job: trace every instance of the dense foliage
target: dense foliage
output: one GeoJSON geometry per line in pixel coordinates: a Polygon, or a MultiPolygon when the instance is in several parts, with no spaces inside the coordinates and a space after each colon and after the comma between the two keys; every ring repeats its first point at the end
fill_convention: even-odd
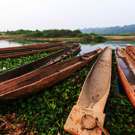
{"type": "Polygon", "coordinates": [[[82,35],[81,31],[79,30],[73,30],[75,31],[69,30],[45,30],[41,31],[37,30],[36,31],[26,30],[18,30],[16,31],[7,31],[6,34],[16,35],[23,34],[30,37],[51,37],[49,38],[58,37],[77,37],[82,35]]]}
{"type": "Polygon", "coordinates": [[[8,31],[4,34],[11,36],[15,36],[15,34],[17,38],[17,36],[21,36],[27,38],[33,38],[34,41],[34,38],[46,38],[47,41],[47,38],[52,38],[51,41],[52,40],[56,40],[56,39],[52,39],[54,38],[70,38],[69,40],[77,42],[86,43],[94,42],[98,43],[100,42],[104,42],[107,40],[104,37],[96,34],[90,33],[92,34],[87,34],[83,33],[79,30],[45,30],[41,31],[37,30],[36,31],[26,30],[19,30],[15,31],[8,31]],[[77,38],[74,40],[72,40],[72,38],[77,38]]]}
{"type": "Polygon", "coordinates": [[[85,34],[82,39],[81,37],[79,42],[83,44],[83,43],[86,44],[91,42],[95,43],[99,43],[104,42],[107,40],[105,38],[99,35],[97,35],[92,33],[90,34],[85,34]]]}

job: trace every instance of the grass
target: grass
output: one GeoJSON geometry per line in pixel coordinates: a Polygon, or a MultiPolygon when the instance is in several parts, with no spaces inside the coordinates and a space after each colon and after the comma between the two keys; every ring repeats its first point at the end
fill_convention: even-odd
{"type": "MultiPolygon", "coordinates": [[[[93,62],[82,69],[78,71],[68,78],[50,88],[45,89],[41,92],[35,95],[32,95],[27,98],[23,99],[20,99],[13,102],[4,104],[0,104],[0,114],[2,115],[16,113],[17,117],[16,121],[20,120],[21,121],[22,120],[27,122],[27,126],[30,130],[34,131],[38,131],[38,135],[55,135],[59,132],[63,135],[69,135],[63,131],[63,126],[73,105],[76,103],[79,94],[84,81],[91,67],[94,62],[94,59],[93,62]]],[[[111,91],[106,110],[107,116],[105,126],[109,131],[112,135],[134,135],[135,133],[135,112],[133,108],[131,106],[128,100],[123,92],[118,92],[118,79],[116,75],[116,63],[114,57],[114,53],[113,55],[112,78],[112,80],[111,91]]],[[[28,57],[9,60],[5,60],[0,61],[1,63],[1,69],[6,66],[6,69],[11,69],[17,67],[22,64],[24,63],[28,63],[39,58],[41,56],[42,58],[42,55],[38,55],[37,57],[35,56],[29,59],[26,58],[28,57]]]]}

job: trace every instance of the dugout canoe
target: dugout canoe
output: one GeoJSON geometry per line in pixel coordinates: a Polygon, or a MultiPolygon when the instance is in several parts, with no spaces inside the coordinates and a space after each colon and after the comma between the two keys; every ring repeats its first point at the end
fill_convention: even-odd
{"type": "Polygon", "coordinates": [[[126,53],[126,50],[124,49],[117,49],[116,54],[117,69],[119,78],[124,90],[125,90],[125,92],[133,107],[135,108],[135,71],[134,73],[135,69],[135,68],[130,61],[131,60],[126,53]]]}
{"type": "MultiPolygon", "coordinates": [[[[32,55],[37,53],[46,52],[50,52],[55,51],[68,47],[79,46],[79,44],[62,44],[46,45],[40,44],[42,45],[30,45],[26,47],[19,47],[16,49],[10,48],[12,50],[9,50],[9,48],[5,48],[7,50],[4,50],[0,51],[0,59],[9,58],[15,58],[23,56],[32,55]],[[33,46],[35,47],[30,47],[33,46]]],[[[3,47],[2,49],[4,49],[3,47]]]]}
{"type": "Polygon", "coordinates": [[[36,50],[27,51],[17,52],[8,53],[0,54],[0,59],[11,58],[16,58],[29,55],[37,54],[43,52],[51,52],[59,50],[65,48],[64,46],[56,46],[58,47],[53,47],[44,49],[36,50]]]}
{"type": "Polygon", "coordinates": [[[89,73],[84,83],[76,105],[74,105],[72,109],[64,126],[64,130],[67,132],[68,132],[73,135],[101,135],[103,131],[105,134],[105,131],[103,127],[104,123],[105,116],[104,109],[106,104],[110,89],[111,77],[111,70],[112,56],[112,52],[111,48],[106,48],[99,57],[96,62],[92,69],[89,73]]]}
{"type": "Polygon", "coordinates": [[[46,49],[47,48],[61,46],[69,44],[70,43],[66,43],[60,42],[58,43],[47,43],[33,44],[24,45],[22,46],[12,47],[0,48],[0,54],[6,52],[6,53],[10,52],[23,51],[27,50],[32,51],[30,50],[44,49],[45,48],[46,49]]]}
{"type": "Polygon", "coordinates": [[[53,53],[53,54],[50,55],[46,57],[40,59],[28,64],[23,65],[15,69],[8,71],[4,73],[0,74],[0,83],[4,81],[6,81],[22,75],[32,71],[42,66],[49,65],[50,65],[59,61],[63,59],[79,52],[80,52],[80,46],[75,46],[71,47],[69,49],[69,47],[53,53]]]}
{"type": "Polygon", "coordinates": [[[127,46],[126,48],[126,52],[135,62],[135,46],[127,46]]]}
{"type": "Polygon", "coordinates": [[[133,68],[134,75],[135,73],[135,46],[127,46],[125,49],[127,55],[125,55],[129,58],[126,58],[130,60],[127,60],[128,64],[129,65],[132,70],[133,68]],[[131,62],[128,62],[129,61],[131,62]]]}
{"type": "Polygon", "coordinates": [[[89,63],[97,54],[101,52],[101,51],[99,48],[98,50],[85,54],[81,56],[76,57],[66,61],[53,64],[52,64],[48,66],[43,66],[33,71],[18,77],[5,81],[0,83],[0,100],[6,100],[15,99],[19,97],[26,96],[32,93],[34,93],[42,90],[47,87],[51,86],[60,81],[71,75],[74,72],[80,69],[89,63]]]}

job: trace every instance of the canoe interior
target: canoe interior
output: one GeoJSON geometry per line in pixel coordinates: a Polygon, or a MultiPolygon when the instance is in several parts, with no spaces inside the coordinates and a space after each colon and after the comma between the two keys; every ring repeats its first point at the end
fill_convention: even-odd
{"type": "Polygon", "coordinates": [[[104,130],[103,128],[105,116],[104,109],[106,104],[110,89],[111,77],[112,50],[109,48],[105,48],[105,49],[98,58],[92,69],[90,71],[86,78],[85,82],[84,83],[80,94],[76,105],[74,105],[68,117],[64,126],[64,130],[72,134],[73,135],[101,135],[104,130]]]}
{"type": "Polygon", "coordinates": [[[118,51],[116,53],[117,66],[119,78],[125,91],[125,92],[127,95],[130,101],[134,108],[135,108],[135,82],[134,65],[133,66],[131,60],[132,60],[129,55],[126,54],[128,53],[123,53],[124,51],[120,49],[118,49],[118,51]]]}
{"type": "Polygon", "coordinates": [[[92,57],[94,57],[97,53],[97,51],[94,51],[94,55],[92,51],[92,54],[91,52],[86,54],[82,56],[77,57],[70,60],[65,61],[67,62],[62,62],[46,66],[43,66],[37,69],[32,72],[28,73],[14,79],[11,79],[7,81],[5,81],[1,83],[0,84],[0,95],[4,94],[5,93],[11,92],[18,89],[23,87],[28,86],[35,83],[39,81],[43,78],[47,78],[48,76],[52,76],[56,74],[58,74],[67,70],[68,70],[68,68],[72,69],[72,68],[74,69],[73,72],[75,70],[74,67],[76,67],[78,68],[84,65],[90,61],[92,57]]]}
{"type": "Polygon", "coordinates": [[[101,55],[97,61],[97,62],[89,73],[85,82],[83,86],[82,91],[78,100],[78,103],[76,103],[80,106],[87,107],[91,108],[93,106],[105,95],[107,91],[109,86],[110,86],[110,81],[111,67],[111,54],[109,50],[109,53],[105,50],[101,55]],[[109,57],[110,59],[108,59],[109,57]]]}
{"type": "Polygon", "coordinates": [[[135,87],[135,76],[131,70],[130,69],[126,62],[125,63],[124,59],[120,58],[118,58],[118,64],[122,70],[125,75],[125,76],[130,84],[130,85],[134,85],[135,87]]]}

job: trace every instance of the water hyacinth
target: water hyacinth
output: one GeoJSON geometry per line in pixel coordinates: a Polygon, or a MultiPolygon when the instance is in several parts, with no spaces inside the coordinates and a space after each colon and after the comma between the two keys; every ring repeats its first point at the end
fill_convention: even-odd
{"type": "MultiPolygon", "coordinates": [[[[66,135],[68,134],[64,132],[63,127],[65,122],[72,107],[76,102],[78,98],[81,88],[85,79],[95,60],[93,60],[90,64],[73,74],[73,75],[50,88],[48,88],[41,92],[37,94],[34,94],[24,99],[19,99],[13,102],[4,104],[0,104],[0,113],[2,116],[6,114],[11,114],[15,113],[16,115],[15,121],[20,123],[20,121],[25,121],[27,126],[28,131],[34,133],[32,134],[47,135],[54,135],[58,134],[62,135],[66,135]]],[[[116,75],[116,64],[114,55],[113,54],[112,79],[111,91],[106,110],[107,116],[105,124],[105,129],[106,127],[111,134],[112,135],[121,135],[119,134],[131,135],[135,134],[135,117],[134,115],[135,113],[130,104],[127,98],[124,93],[120,93],[117,91],[119,82],[118,83],[118,79],[116,75]]],[[[0,68],[3,72],[3,68],[7,70],[9,70],[17,67],[23,64],[25,64],[31,62],[44,56],[47,56],[46,52],[45,54],[40,54],[32,56],[14,59],[10,59],[2,60],[0,62],[0,68]]],[[[0,132],[1,134],[1,129],[0,132]]]]}

